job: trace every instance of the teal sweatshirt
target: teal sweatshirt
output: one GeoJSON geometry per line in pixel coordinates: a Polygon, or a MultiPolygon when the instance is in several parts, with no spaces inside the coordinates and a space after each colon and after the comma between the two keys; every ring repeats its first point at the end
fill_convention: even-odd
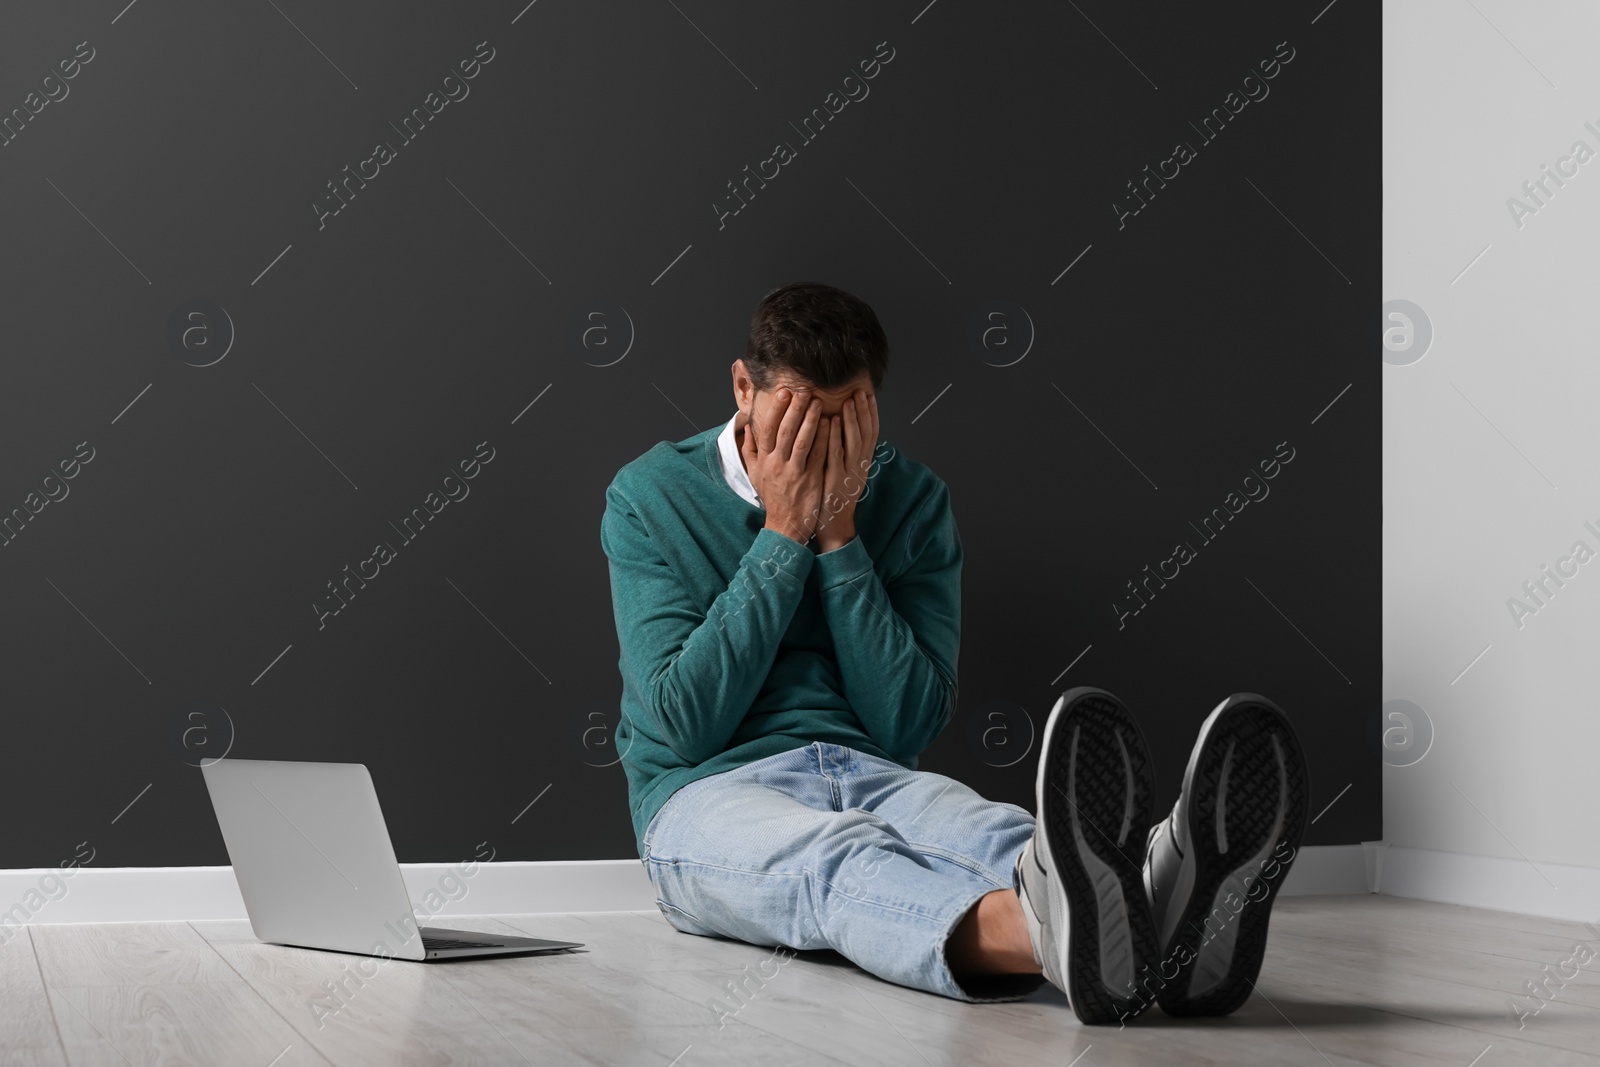
{"type": "Polygon", "coordinates": [[[842,745],[916,769],[917,757],[950,721],[956,704],[962,550],[946,484],[927,467],[879,441],[866,489],[856,502],[855,539],[824,553],[764,527],[766,512],[738,495],[722,475],[717,444],[722,424],[678,442],[662,441],[619,470],[607,490],[600,539],[609,564],[623,690],[617,744],[628,782],[630,810],[640,853],[647,824],[672,793],[686,783],[817,741],[842,745]]]}

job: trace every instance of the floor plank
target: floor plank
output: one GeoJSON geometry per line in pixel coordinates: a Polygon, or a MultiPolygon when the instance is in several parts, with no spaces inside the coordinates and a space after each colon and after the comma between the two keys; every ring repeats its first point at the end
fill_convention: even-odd
{"type": "Polygon", "coordinates": [[[18,931],[8,926],[0,930],[0,996],[0,1004],[4,1005],[4,1023],[0,1027],[0,1063],[37,1065],[41,1067],[65,1067],[66,1060],[49,1001],[42,984],[30,929],[18,931]]]}
{"type": "Polygon", "coordinates": [[[292,1028],[235,973],[187,923],[55,925],[30,928],[38,965],[38,988],[48,999],[66,1059],[74,1067],[184,1063],[266,1065],[277,1067],[328,1067],[328,1063],[296,1035],[292,1028]]]}
{"type": "Polygon", "coordinates": [[[209,983],[173,983],[161,985],[100,985],[71,988],[50,987],[50,997],[72,1067],[121,1067],[166,1064],[235,1064],[262,1067],[328,1067],[328,1062],[306,1043],[241,981],[209,983]]]}
{"type": "Polygon", "coordinates": [[[187,923],[172,922],[145,924],[49,925],[31,927],[44,981],[56,987],[149,984],[227,982],[239,980],[187,923]]]}

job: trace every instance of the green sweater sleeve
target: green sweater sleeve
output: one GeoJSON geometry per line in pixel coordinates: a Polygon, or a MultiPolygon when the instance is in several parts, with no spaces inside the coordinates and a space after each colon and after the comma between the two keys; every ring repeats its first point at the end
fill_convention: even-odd
{"type": "Polygon", "coordinates": [[[626,496],[614,485],[608,489],[601,534],[609,565],[622,668],[641,699],[648,722],[640,724],[688,764],[700,764],[723,750],[760,691],[803,594],[806,578],[816,557],[810,549],[771,529],[759,530],[731,580],[703,613],[665,558],[626,496]]]}
{"type": "Polygon", "coordinates": [[[908,764],[937,737],[953,716],[957,693],[956,668],[959,647],[960,584],[963,550],[950,505],[949,488],[940,481],[916,512],[898,539],[906,555],[885,586],[859,536],[840,548],[816,556],[823,608],[831,634],[846,698],[869,736],[895,760],[908,764]]]}

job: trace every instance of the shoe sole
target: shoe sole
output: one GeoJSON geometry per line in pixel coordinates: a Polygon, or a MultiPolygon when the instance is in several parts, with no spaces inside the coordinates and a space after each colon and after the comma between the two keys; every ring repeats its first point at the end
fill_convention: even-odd
{"type": "Polygon", "coordinates": [[[1158,940],[1143,887],[1142,858],[1153,806],[1153,774],[1141,728],[1118,699],[1104,690],[1078,686],[1063,693],[1053,709],[1044,736],[1036,788],[1053,871],[1049,874],[1064,890],[1069,907],[1064,960],[1056,960],[1056,972],[1067,977],[1069,1001],[1079,1019],[1088,1024],[1107,1024],[1133,1018],[1150,1005],[1149,999],[1137,996],[1133,986],[1146,961],[1156,959],[1158,940]]]}
{"type": "Polygon", "coordinates": [[[1184,861],[1192,880],[1186,902],[1167,941],[1159,973],[1166,981],[1157,991],[1157,1001],[1170,1016],[1227,1015],[1251,995],[1264,956],[1271,909],[1299,846],[1305,823],[1308,793],[1305,758],[1294,729],[1281,709],[1258,694],[1240,693],[1222,702],[1207,719],[1182,783],[1190,852],[1184,861]]]}

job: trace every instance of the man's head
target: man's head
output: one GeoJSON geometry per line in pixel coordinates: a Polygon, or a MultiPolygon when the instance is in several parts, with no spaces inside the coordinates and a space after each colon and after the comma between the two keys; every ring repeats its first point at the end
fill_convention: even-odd
{"type": "Polygon", "coordinates": [[[758,304],[752,316],[746,355],[732,364],[734,390],[741,415],[739,425],[753,422],[758,428],[782,412],[774,395],[779,388],[803,389],[822,400],[822,416],[841,414],[844,402],[859,388],[875,395],[886,373],[889,351],[885,335],[870,305],[847,292],[819,283],[798,282],[785,285],[768,293],[758,304]]]}

